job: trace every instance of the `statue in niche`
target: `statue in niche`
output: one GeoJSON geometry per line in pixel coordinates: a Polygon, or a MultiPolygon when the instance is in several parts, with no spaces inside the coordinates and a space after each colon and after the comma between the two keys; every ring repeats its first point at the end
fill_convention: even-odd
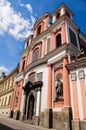
{"type": "Polygon", "coordinates": [[[57,79],[56,94],[56,100],[62,100],[63,98],[63,84],[61,80],[59,79],[57,79]]]}

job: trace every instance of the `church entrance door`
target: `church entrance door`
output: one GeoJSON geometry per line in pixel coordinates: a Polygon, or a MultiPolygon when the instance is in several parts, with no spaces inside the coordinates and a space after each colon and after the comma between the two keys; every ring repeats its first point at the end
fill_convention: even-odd
{"type": "Polygon", "coordinates": [[[29,98],[28,109],[27,115],[27,119],[32,119],[34,112],[34,97],[32,93],[29,98]]]}

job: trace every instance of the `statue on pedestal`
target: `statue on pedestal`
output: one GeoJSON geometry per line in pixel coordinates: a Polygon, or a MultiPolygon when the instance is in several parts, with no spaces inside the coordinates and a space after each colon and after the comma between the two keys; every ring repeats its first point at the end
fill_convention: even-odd
{"type": "Polygon", "coordinates": [[[63,84],[61,80],[59,79],[57,79],[56,94],[56,100],[62,100],[63,98],[63,84]]]}

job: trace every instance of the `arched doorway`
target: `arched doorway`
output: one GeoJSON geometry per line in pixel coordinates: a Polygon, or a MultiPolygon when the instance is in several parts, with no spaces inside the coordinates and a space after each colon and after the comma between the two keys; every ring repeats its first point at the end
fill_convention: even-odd
{"type": "Polygon", "coordinates": [[[34,112],[34,101],[35,99],[33,94],[31,94],[29,98],[28,108],[27,113],[27,119],[32,119],[34,112]]]}

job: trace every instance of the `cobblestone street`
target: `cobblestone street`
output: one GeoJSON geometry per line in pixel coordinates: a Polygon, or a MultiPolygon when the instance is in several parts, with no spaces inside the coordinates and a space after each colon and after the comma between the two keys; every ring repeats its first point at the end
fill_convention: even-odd
{"type": "Polygon", "coordinates": [[[23,123],[9,118],[0,116],[0,130],[48,130],[50,129],[43,128],[39,126],[32,125],[26,124],[23,123]]]}

